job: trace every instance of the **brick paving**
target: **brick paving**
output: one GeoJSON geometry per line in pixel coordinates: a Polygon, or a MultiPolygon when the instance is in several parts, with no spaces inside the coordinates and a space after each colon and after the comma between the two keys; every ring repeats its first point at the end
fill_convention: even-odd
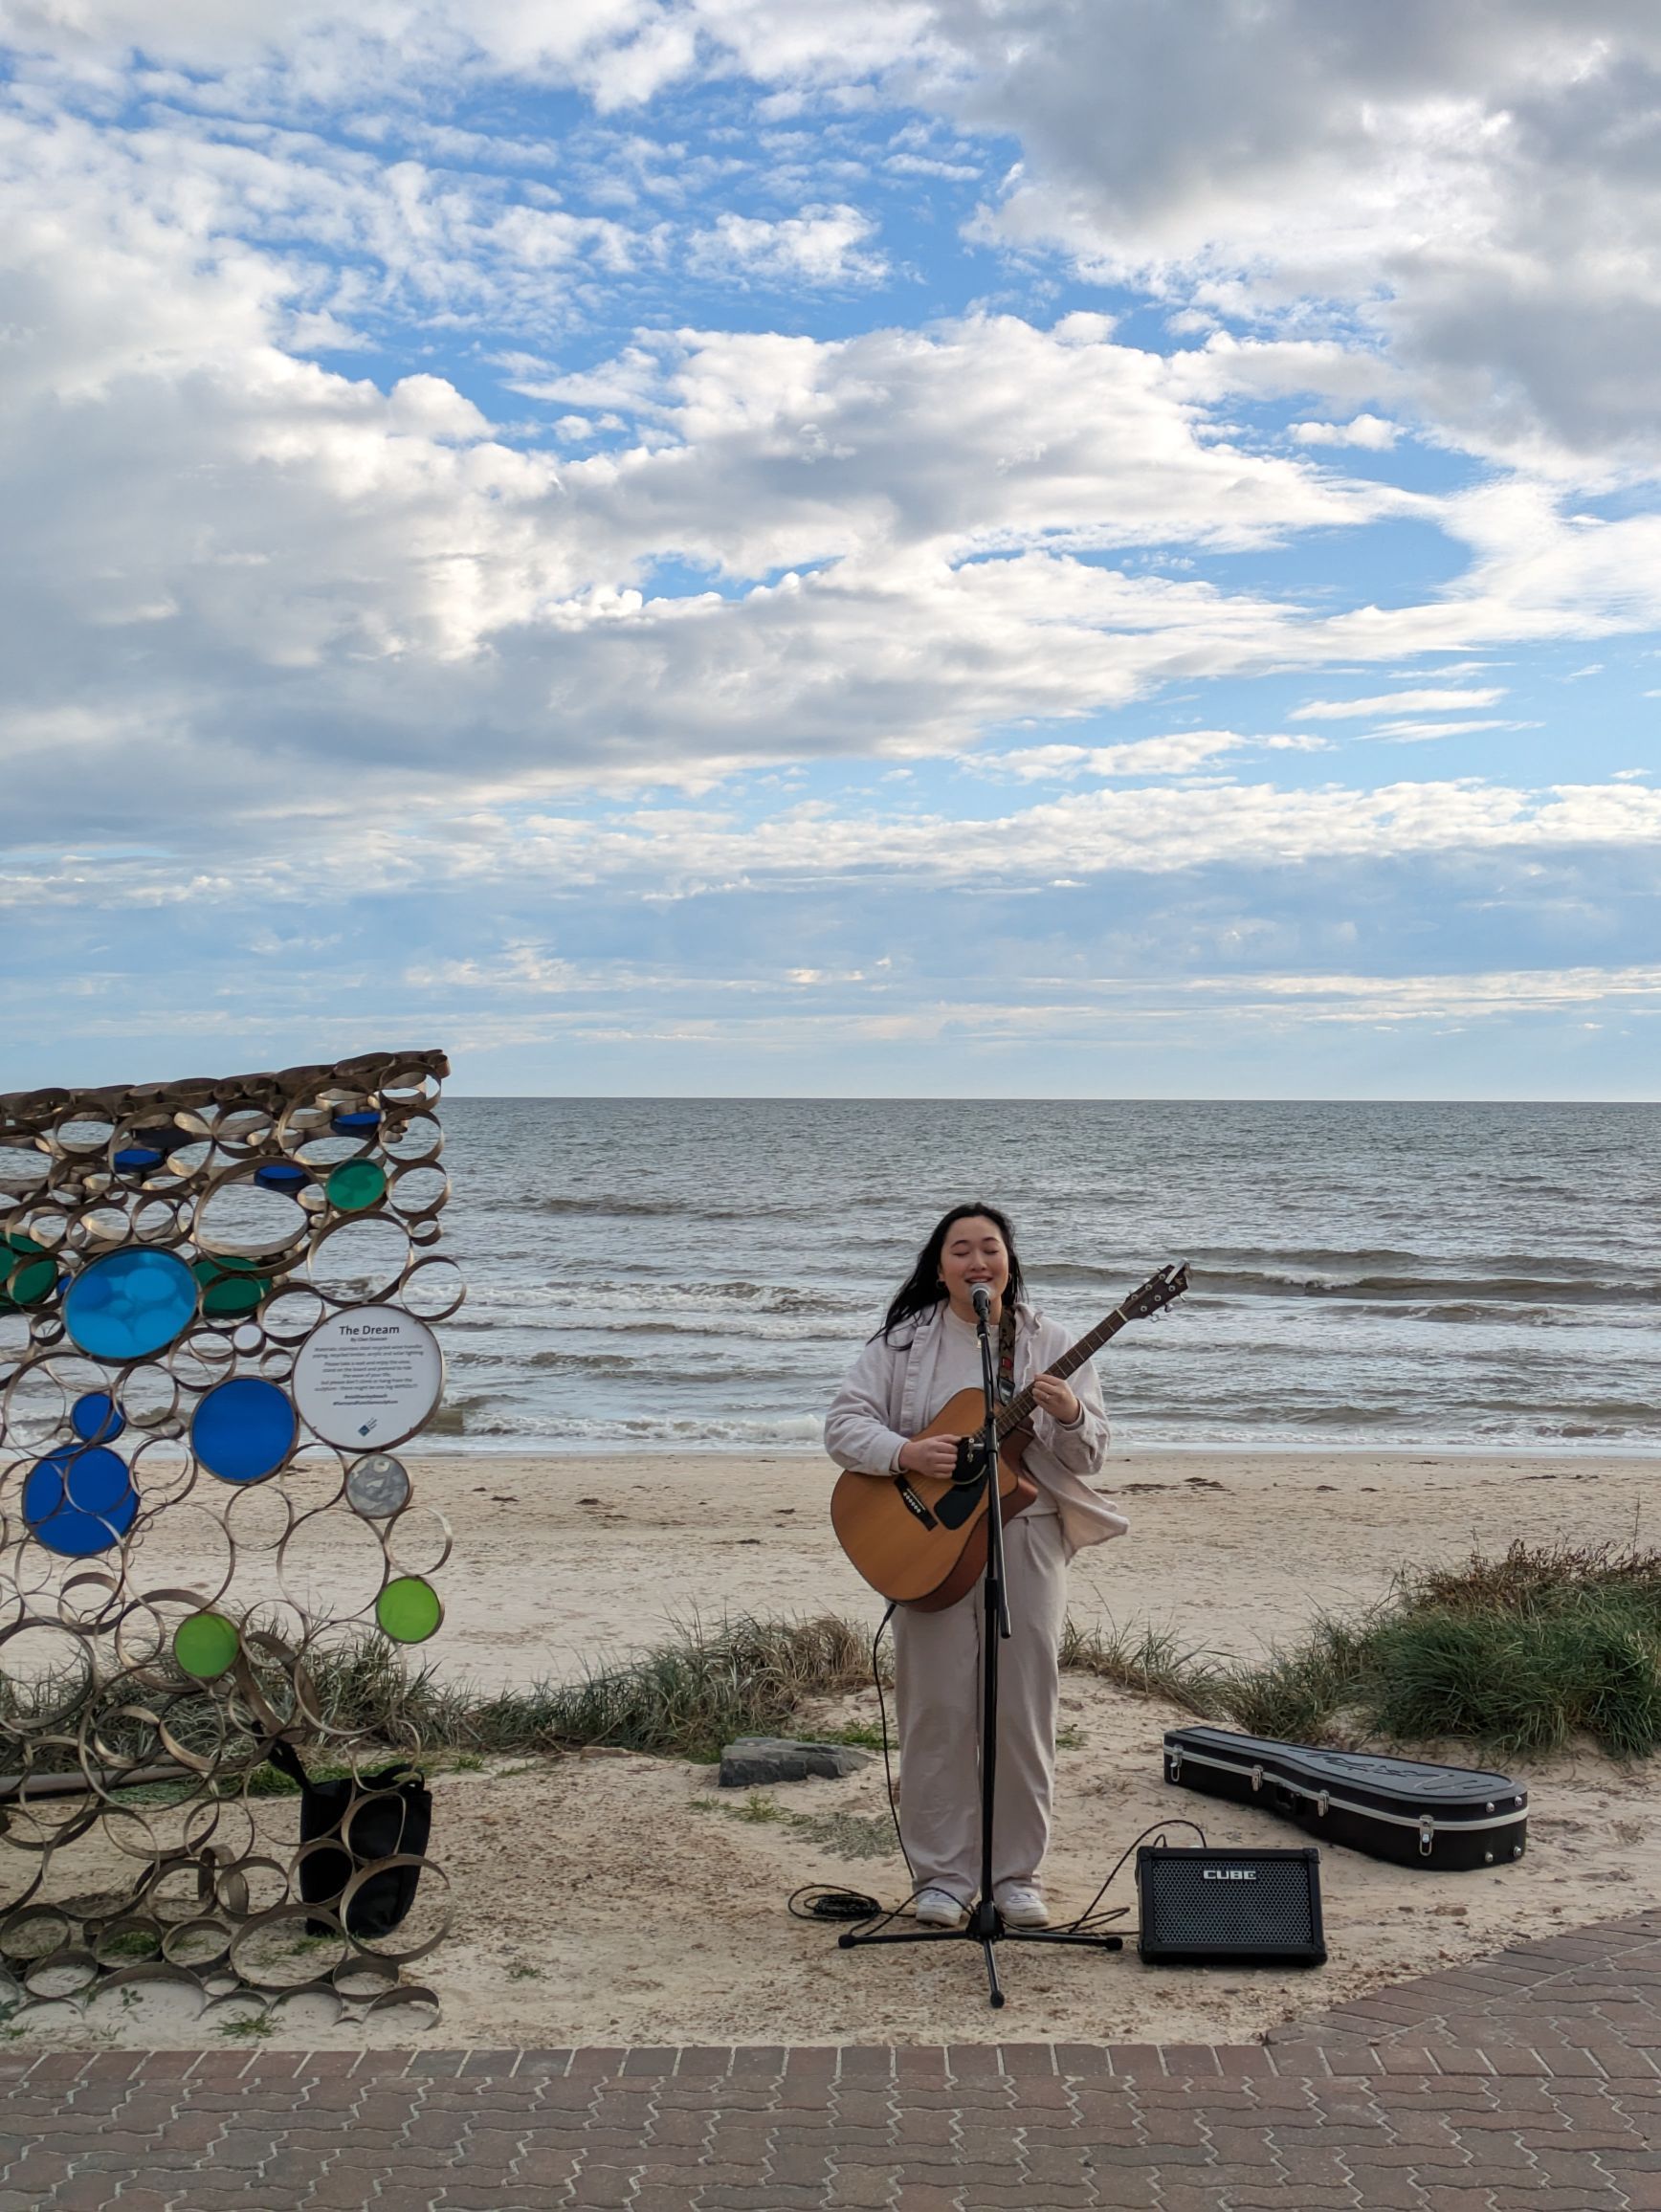
{"type": "Polygon", "coordinates": [[[1101,2207],[1170,2212],[1661,2212],[1661,1911],[1576,1931],[1365,1998],[1243,2046],[1024,2045],[909,2047],[383,2051],[0,2052],[0,2212],[982,2212],[1101,2207]]]}

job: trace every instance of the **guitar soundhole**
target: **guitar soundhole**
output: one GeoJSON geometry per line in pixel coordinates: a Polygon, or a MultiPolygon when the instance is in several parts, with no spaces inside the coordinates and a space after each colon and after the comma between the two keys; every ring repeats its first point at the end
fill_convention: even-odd
{"type": "Polygon", "coordinates": [[[942,1526],[952,1530],[963,1526],[976,1511],[985,1490],[985,1473],[978,1471],[982,1456],[978,1438],[959,1439],[957,1464],[952,1486],[935,1502],[934,1513],[942,1526]]]}

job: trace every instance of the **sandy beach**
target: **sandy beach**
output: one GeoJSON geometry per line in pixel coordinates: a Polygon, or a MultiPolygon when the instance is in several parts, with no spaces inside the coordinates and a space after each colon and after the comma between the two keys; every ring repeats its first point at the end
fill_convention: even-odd
{"type": "MultiPolygon", "coordinates": [[[[996,2036],[1234,2040],[1364,1989],[1661,1895],[1661,1832],[1649,1778],[1587,1751],[1521,1775],[1533,1791],[1530,1854],[1515,1869],[1428,1875],[1329,1849],[1322,1873],[1331,1964],[1315,1975],[1149,1970],[1135,1959],[1046,1950],[1009,1956],[1009,2009],[989,2012],[971,1949],[852,1956],[784,1912],[788,1891],[808,1880],[843,1883],[898,1900],[907,1886],[899,1858],[838,1859],[795,1821],[884,1810],[880,1765],[842,1782],[807,1781],[764,1793],[792,1820],[749,1821],[704,1768],[641,1759],[579,1760],[440,1783],[438,1838],[459,1896],[455,1938],[431,1964],[451,2039],[526,2041],[987,2040],[996,2036]]],[[[1650,1540],[1650,1465],[1630,1458],[1116,1454],[1100,1485],[1133,1518],[1131,1536],[1079,1556],[1072,1569],[1074,1617],[1172,1625],[1183,1641],[1245,1657],[1295,1636],[1315,1613],[1377,1598],[1396,1568],[1528,1538],[1650,1540]]],[[[824,1515],[830,1470],[818,1458],[689,1459],[459,1459],[426,1463],[421,1491],[455,1516],[442,1661],[489,1682],[565,1672],[603,1648],[644,1643],[687,1611],[837,1609],[875,1622],[881,1607],[838,1552],[824,1515]]],[[[1165,1786],[1159,1754],[1163,1730],[1190,1716],[1073,1674],[1064,1679],[1056,1835],[1046,1875],[1057,1905],[1081,1909],[1130,1838],[1163,1816],[1198,1819],[1213,1842],[1301,1842],[1282,1822],[1165,1786]]],[[[832,1717],[875,1717],[869,1692],[832,1717]]]]}
{"type": "MultiPolygon", "coordinates": [[[[411,1461],[418,1504],[444,1512],[454,1529],[454,1551],[441,1577],[447,1620],[432,1654],[489,1684],[570,1674],[605,1647],[637,1647],[690,1611],[836,1611],[876,1623],[882,1604],[843,1558],[827,1520],[833,1471],[820,1456],[434,1456],[411,1461]]],[[[1313,1613],[1376,1598],[1396,1567],[1554,1535],[1661,1542],[1661,1499],[1650,1506],[1654,1463],[1638,1457],[1192,1453],[1113,1454],[1097,1487],[1124,1506],[1131,1535],[1080,1554],[1071,1569],[1074,1615],[1172,1623],[1194,1643],[1243,1656],[1299,1630],[1313,1613]]]]}
{"type": "MultiPolygon", "coordinates": [[[[723,1793],[709,1767],[633,1756],[500,1760],[437,1776],[432,1852],[449,1873],[455,1914],[450,1938],[414,1971],[439,1993],[445,2042],[506,2045],[1008,2039],[1238,2040],[1361,1991],[1534,1935],[1636,1909],[1661,1895],[1661,1829],[1650,1778],[1586,1750],[1518,1774],[1533,1792],[1530,1853],[1518,1866],[1465,1874],[1418,1873],[1329,1848],[1322,1869],[1330,1964],[1315,1974],[1160,1971],[1122,1957],[1031,1949],[1008,1954],[1008,2010],[990,2013],[970,1947],[852,1956],[785,1911],[789,1891],[810,1881],[855,1887],[897,1903],[908,1887],[898,1854],[838,1856],[844,1838],[885,1813],[880,1763],[844,1781],[723,1793]]],[[[418,1502],[450,1517],[455,1549],[440,1577],[448,1621],[423,1657],[482,1685],[527,1683],[649,1644],[688,1614],[841,1612],[875,1624],[881,1607],[836,1549],[825,1514],[831,1471],[821,1458],[432,1457],[415,1463],[418,1502]]],[[[1083,1623],[1168,1625],[1183,1643],[1246,1658],[1296,1636],[1315,1613],[1377,1598],[1397,1567],[1502,1547],[1514,1537],[1651,1541],[1649,1462],[1600,1458],[1153,1454],[1115,1457],[1100,1486],[1131,1515],[1132,1535],[1081,1556],[1073,1568],[1073,1614],[1083,1623]]],[[[1164,1785],[1160,1736],[1189,1715],[1079,1674],[1065,1676],[1056,1833],[1046,1879],[1056,1907],[1078,1911],[1136,1833],[1162,1819],[1196,1819],[1213,1843],[1301,1842],[1283,1823],[1164,1785]]],[[[395,2011],[354,2030],[294,2027],[306,2041],[408,2041],[413,2017],[395,2011]]],[[[797,1732],[876,1717],[871,1692],[804,1715],[797,1732]]],[[[293,1837],[294,1800],[268,1800],[259,1817],[275,1844],[293,1837]]],[[[1135,1904],[1124,1875],[1109,1901],[1135,1904]]]]}

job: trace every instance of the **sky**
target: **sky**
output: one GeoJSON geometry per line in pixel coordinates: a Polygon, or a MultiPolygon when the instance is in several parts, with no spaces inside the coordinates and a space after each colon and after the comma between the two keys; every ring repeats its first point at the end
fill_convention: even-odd
{"type": "Polygon", "coordinates": [[[1638,0],[362,0],[349,11],[302,0],[0,0],[0,1088],[155,1079],[441,1044],[465,1093],[1650,1098],[1661,1091],[1661,11],[1638,0]]]}

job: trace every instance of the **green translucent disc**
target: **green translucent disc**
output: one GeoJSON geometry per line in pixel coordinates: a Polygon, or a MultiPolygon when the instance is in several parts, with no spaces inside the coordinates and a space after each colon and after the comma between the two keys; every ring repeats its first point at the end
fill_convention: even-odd
{"type": "Polygon", "coordinates": [[[377,1621],[383,1631],[393,1641],[410,1644],[424,1642],[434,1633],[442,1622],[442,1606],[436,1592],[425,1579],[410,1576],[392,1580],[382,1591],[376,1604],[377,1621]]]}
{"type": "Polygon", "coordinates": [[[376,1204],[384,1194],[387,1186],[386,1176],[382,1168],[371,1161],[360,1160],[344,1162],[333,1169],[327,1180],[326,1192],[330,1205],[345,1213],[361,1211],[376,1204]]]}
{"type": "Polygon", "coordinates": [[[0,1236],[0,1313],[34,1304],[51,1294],[56,1281],[56,1264],[49,1252],[34,1240],[17,1231],[0,1236]]]}
{"type": "Polygon", "coordinates": [[[221,1615],[210,1611],[202,1611],[188,1617],[178,1626],[173,1638],[174,1654],[184,1671],[199,1680],[213,1680],[224,1674],[233,1664],[239,1651],[239,1635],[234,1624],[221,1615]]]}
{"type": "Polygon", "coordinates": [[[271,1288],[271,1276],[260,1272],[257,1262],[236,1255],[216,1255],[197,1260],[190,1271],[203,1287],[201,1304],[203,1315],[219,1318],[243,1316],[255,1312],[271,1288]]]}

